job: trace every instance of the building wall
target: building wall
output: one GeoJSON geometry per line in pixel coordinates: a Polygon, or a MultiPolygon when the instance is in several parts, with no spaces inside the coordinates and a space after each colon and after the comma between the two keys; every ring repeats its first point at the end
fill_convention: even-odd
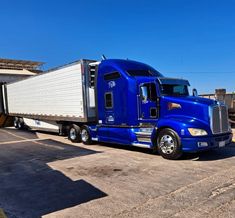
{"type": "Polygon", "coordinates": [[[0,83],[9,83],[24,79],[25,79],[29,77],[28,75],[1,75],[1,72],[0,75],[0,83]]]}

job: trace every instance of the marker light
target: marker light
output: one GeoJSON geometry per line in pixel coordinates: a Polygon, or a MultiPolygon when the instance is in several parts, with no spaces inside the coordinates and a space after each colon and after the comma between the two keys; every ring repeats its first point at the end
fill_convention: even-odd
{"type": "Polygon", "coordinates": [[[170,102],[168,104],[168,110],[177,109],[181,109],[181,105],[176,103],[170,102]]]}

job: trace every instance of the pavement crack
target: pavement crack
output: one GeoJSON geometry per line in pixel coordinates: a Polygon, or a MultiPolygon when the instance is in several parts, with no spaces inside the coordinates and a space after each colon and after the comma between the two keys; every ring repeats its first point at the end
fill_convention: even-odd
{"type": "Polygon", "coordinates": [[[210,194],[209,199],[213,198],[226,192],[231,190],[235,189],[235,183],[230,184],[232,183],[228,184],[226,184],[221,187],[218,188],[212,191],[211,196],[210,194]]]}

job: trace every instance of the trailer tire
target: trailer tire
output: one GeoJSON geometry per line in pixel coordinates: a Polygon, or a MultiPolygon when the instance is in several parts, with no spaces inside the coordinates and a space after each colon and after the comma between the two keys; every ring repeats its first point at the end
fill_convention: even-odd
{"type": "Polygon", "coordinates": [[[18,119],[19,121],[18,117],[14,117],[14,126],[17,130],[19,128],[18,123],[18,119]]]}
{"type": "Polygon", "coordinates": [[[68,139],[72,142],[81,142],[81,136],[80,131],[81,133],[80,128],[80,127],[74,124],[70,126],[68,134],[68,139]]]}
{"type": "Polygon", "coordinates": [[[18,118],[18,129],[22,129],[21,130],[25,128],[25,126],[23,118],[18,118]]]}
{"type": "Polygon", "coordinates": [[[81,141],[84,143],[82,144],[89,145],[93,144],[93,142],[91,138],[91,134],[88,126],[82,126],[81,131],[81,141]]]}
{"type": "Polygon", "coordinates": [[[180,138],[177,133],[173,130],[169,128],[168,128],[161,130],[161,131],[158,136],[157,141],[157,148],[159,153],[163,158],[173,160],[179,159],[182,155],[181,141],[180,138]]]}

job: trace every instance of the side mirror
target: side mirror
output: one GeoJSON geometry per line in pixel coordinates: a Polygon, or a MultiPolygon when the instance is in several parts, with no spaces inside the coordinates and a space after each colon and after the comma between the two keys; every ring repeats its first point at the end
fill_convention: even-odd
{"type": "Polygon", "coordinates": [[[198,95],[197,89],[193,88],[192,93],[193,96],[197,97],[198,95]]]}

